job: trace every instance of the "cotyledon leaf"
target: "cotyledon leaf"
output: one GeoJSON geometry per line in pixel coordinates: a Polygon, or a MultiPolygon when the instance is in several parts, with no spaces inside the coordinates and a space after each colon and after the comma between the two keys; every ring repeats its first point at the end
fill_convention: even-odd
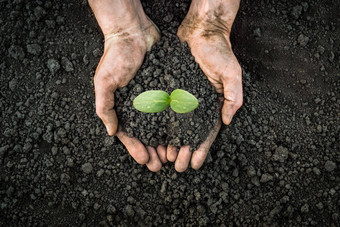
{"type": "Polygon", "coordinates": [[[198,107],[198,102],[197,98],[190,93],[184,90],[180,89],[177,89],[173,91],[170,96],[170,105],[173,110],[178,113],[187,113],[191,111],[192,111],[198,107]]]}
{"type": "Polygon", "coordinates": [[[170,99],[169,95],[165,91],[157,90],[151,90],[142,93],[135,98],[133,102],[133,106],[138,110],[142,112],[149,113],[157,113],[162,111],[168,108],[169,107],[170,99]]]}

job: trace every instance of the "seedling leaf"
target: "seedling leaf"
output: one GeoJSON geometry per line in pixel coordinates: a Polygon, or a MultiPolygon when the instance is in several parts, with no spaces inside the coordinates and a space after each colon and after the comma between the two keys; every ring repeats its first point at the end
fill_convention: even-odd
{"type": "Polygon", "coordinates": [[[168,108],[169,107],[170,99],[169,95],[165,91],[157,90],[150,90],[145,92],[144,92],[139,95],[135,98],[133,102],[133,106],[138,110],[142,112],[149,113],[157,113],[162,111],[168,108]]]}
{"type": "Polygon", "coordinates": [[[170,105],[173,110],[178,113],[187,113],[191,111],[192,111],[198,107],[198,102],[197,98],[190,93],[184,90],[180,89],[177,89],[173,91],[170,96],[170,105]]]}

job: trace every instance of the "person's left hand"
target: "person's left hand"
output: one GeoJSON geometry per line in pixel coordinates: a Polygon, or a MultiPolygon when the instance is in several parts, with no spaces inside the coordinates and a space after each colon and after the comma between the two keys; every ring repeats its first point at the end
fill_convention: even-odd
{"type": "MultiPolygon", "coordinates": [[[[215,87],[217,92],[223,94],[224,98],[222,110],[222,120],[224,124],[229,125],[235,113],[241,106],[243,102],[242,83],[242,70],[231,48],[230,35],[230,31],[237,12],[239,7],[239,0],[226,0],[206,1],[192,1],[189,11],[179,28],[177,34],[182,42],[187,42],[196,61],[211,83],[215,87]]],[[[207,155],[211,145],[217,136],[221,124],[220,122],[210,134],[205,142],[203,142],[199,149],[191,154],[188,146],[181,147],[178,153],[174,147],[169,146],[167,150],[167,157],[169,161],[175,161],[175,168],[178,172],[182,172],[186,170],[191,159],[191,167],[197,169],[201,167],[207,155]]]]}

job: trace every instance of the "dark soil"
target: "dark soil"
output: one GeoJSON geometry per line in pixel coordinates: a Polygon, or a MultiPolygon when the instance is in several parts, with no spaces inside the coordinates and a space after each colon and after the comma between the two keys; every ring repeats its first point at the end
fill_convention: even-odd
{"type": "Polygon", "coordinates": [[[133,80],[125,87],[116,92],[116,107],[118,118],[123,130],[127,132],[131,136],[136,137],[141,140],[143,144],[155,147],[159,145],[166,145],[178,146],[189,145],[195,151],[199,146],[207,137],[209,133],[217,123],[219,116],[219,101],[218,96],[220,96],[210,84],[203,72],[195,62],[193,57],[187,44],[181,44],[176,35],[169,33],[167,30],[162,32],[162,38],[152,49],[146,56],[143,64],[133,80]],[[176,113],[170,108],[159,113],[144,113],[137,110],[133,107],[133,101],[140,93],[150,90],[161,90],[165,91],[169,94],[174,90],[179,88],[186,90],[195,96],[199,101],[199,106],[194,111],[184,114],[180,114],[176,113]]]}
{"type": "MultiPolygon", "coordinates": [[[[89,8],[86,1],[50,1],[2,0],[0,4],[0,201],[0,226],[96,226],[100,225],[127,226],[149,225],[162,226],[258,226],[339,226],[340,153],[339,140],[340,113],[339,108],[340,41],[339,18],[340,4],[338,0],[294,1],[279,0],[275,1],[243,1],[232,31],[233,48],[245,72],[243,79],[244,93],[244,104],[234,117],[231,125],[222,127],[205,163],[199,171],[190,170],[180,174],[175,172],[173,163],[166,163],[158,173],[153,173],[133,160],[119,141],[106,135],[105,128],[95,114],[93,83],[93,75],[103,49],[103,37],[89,8]]],[[[178,26],[189,6],[189,1],[150,1],[144,2],[146,12],[161,29],[178,26]]]]}

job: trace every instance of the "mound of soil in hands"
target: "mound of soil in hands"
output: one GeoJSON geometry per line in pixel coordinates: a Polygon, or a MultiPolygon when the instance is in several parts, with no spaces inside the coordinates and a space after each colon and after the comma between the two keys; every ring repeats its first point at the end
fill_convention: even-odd
{"type": "Polygon", "coordinates": [[[133,80],[125,87],[116,92],[116,109],[118,118],[123,130],[127,132],[129,136],[137,137],[146,145],[156,147],[159,145],[169,145],[177,146],[190,145],[192,150],[197,149],[202,142],[206,139],[209,133],[216,124],[219,116],[219,103],[218,94],[208,80],[194,59],[187,44],[181,44],[179,40],[175,35],[165,31],[160,41],[154,45],[151,51],[147,53],[143,64],[133,80]],[[134,98],[144,91],[151,90],[164,90],[169,94],[174,90],[179,88],[183,89],[191,93],[198,99],[199,103],[198,107],[193,111],[183,114],[176,113],[170,108],[158,113],[144,113],[137,110],[133,107],[133,102],[134,98]]]}

